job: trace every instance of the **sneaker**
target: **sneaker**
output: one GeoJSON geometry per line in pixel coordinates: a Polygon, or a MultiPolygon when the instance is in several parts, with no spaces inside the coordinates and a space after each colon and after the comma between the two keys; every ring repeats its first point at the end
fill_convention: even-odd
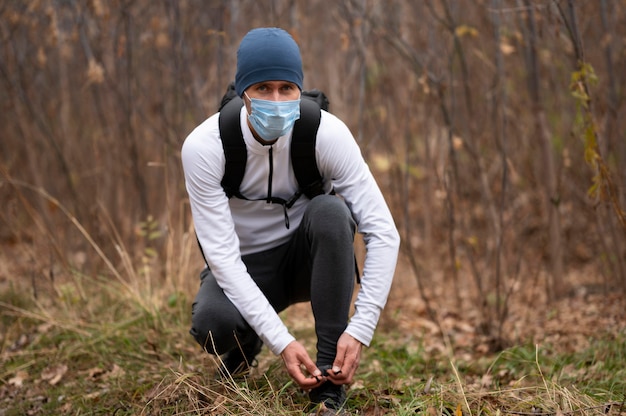
{"type": "Polygon", "coordinates": [[[218,377],[229,379],[230,377],[239,378],[246,376],[250,372],[250,368],[256,366],[256,357],[262,349],[263,343],[260,338],[256,338],[252,343],[245,344],[230,351],[221,358],[221,364],[219,370],[218,377]]]}
{"type": "Polygon", "coordinates": [[[336,385],[329,381],[328,381],[320,386],[311,390],[309,394],[309,397],[312,403],[319,404],[319,409],[313,414],[318,415],[343,415],[347,414],[343,410],[346,400],[346,396],[345,387],[342,385],[336,385]]]}

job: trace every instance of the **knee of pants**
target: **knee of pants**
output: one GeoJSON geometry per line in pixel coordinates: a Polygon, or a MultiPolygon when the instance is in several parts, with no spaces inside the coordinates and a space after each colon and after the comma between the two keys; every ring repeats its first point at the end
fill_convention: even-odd
{"type": "Polygon", "coordinates": [[[217,310],[209,305],[202,305],[198,303],[194,303],[192,310],[192,319],[190,333],[205,351],[211,354],[220,355],[229,351],[237,346],[237,339],[240,335],[236,323],[239,319],[243,320],[237,312],[237,316],[232,316],[223,310],[217,310]]]}
{"type": "Polygon", "coordinates": [[[305,213],[304,221],[306,221],[308,231],[317,237],[328,238],[335,239],[343,236],[352,242],[355,233],[356,227],[353,217],[347,205],[341,198],[331,195],[321,195],[312,199],[305,213]],[[345,230],[345,234],[340,232],[345,230]]]}

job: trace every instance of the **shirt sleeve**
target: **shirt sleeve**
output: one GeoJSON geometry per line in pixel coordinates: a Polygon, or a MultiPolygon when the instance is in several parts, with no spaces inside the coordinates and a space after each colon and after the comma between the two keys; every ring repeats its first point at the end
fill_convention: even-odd
{"type": "Polygon", "coordinates": [[[338,194],[342,196],[348,205],[357,224],[358,230],[363,236],[366,252],[360,288],[355,303],[355,311],[345,331],[365,345],[369,346],[382,311],[386,303],[395,271],[400,241],[400,237],[387,204],[381,191],[361,154],[360,149],[346,125],[336,117],[326,112],[322,112],[322,122],[319,129],[316,148],[319,164],[324,177],[330,177],[338,194]]]}
{"type": "Polygon", "coordinates": [[[225,158],[219,135],[218,116],[215,115],[196,128],[185,140],[181,153],[184,175],[197,237],[208,265],[225,294],[272,352],[278,355],[294,339],[276,312],[248,273],[241,257],[239,243],[227,198],[220,184],[224,173],[225,158]]]}

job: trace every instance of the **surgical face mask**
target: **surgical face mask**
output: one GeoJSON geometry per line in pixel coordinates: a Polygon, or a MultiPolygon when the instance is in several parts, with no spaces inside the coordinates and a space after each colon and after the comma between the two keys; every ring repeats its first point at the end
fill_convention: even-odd
{"type": "Polygon", "coordinates": [[[245,93],[244,93],[251,102],[251,110],[248,118],[252,126],[258,135],[263,139],[268,141],[273,140],[288,133],[293,128],[295,121],[300,118],[300,99],[287,101],[274,101],[251,98],[245,93]]]}

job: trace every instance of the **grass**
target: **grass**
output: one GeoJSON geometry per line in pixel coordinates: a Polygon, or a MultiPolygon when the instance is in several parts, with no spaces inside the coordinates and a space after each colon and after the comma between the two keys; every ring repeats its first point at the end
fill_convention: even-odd
{"type": "MultiPolygon", "coordinates": [[[[197,250],[190,230],[178,237],[172,232],[161,248],[165,261],[159,259],[148,237],[143,255],[135,262],[117,238],[118,262],[109,259],[82,227],[76,226],[103,264],[102,276],[87,276],[68,266],[49,281],[32,280],[29,287],[22,276],[3,283],[0,292],[0,416],[45,414],[76,415],[300,415],[309,405],[307,396],[290,380],[279,359],[265,350],[260,356],[258,369],[248,379],[215,381],[213,375],[217,359],[203,353],[188,334],[190,304],[198,283],[192,279],[198,259],[191,254],[197,250]]],[[[491,355],[451,345],[448,336],[438,342],[446,348],[429,348],[429,338],[420,331],[395,330],[392,323],[378,330],[372,346],[364,351],[357,379],[348,392],[348,410],[354,414],[371,415],[553,415],[626,414],[626,333],[597,330],[586,346],[573,352],[559,348],[558,344],[521,343],[496,355],[491,355]]],[[[314,335],[311,323],[289,310],[283,316],[296,336],[308,345],[314,345],[314,335]]]]}
{"type": "MultiPolygon", "coordinates": [[[[244,381],[215,381],[212,376],[215,360],[201,352],[186,333],[190,300],[180,293],[174,298],[166,293],[151,297],[152,305],[136,298],[140,292],[115,280],[91,279],[78,275],[71,281],[57,287],[44,298],[36,299],[27,292],[11,286],[1,294],[2,322],[0,407],[5,409],[2,415],[46,414],[97,414],[136,415],[214,414],[285,415],[300,414],[307,405],[307,397],[289,379],[278,358],[263,352],[259,371],[244,381]]],[[[458,358],[454,354],[442,355],[427,353],[421,339],[387,331],[378,334],[373,345],[365,350],[358,379],[349,391],[349,411],[361,414],[462,414],[485,415],[508,414],[617,414],[624,411],[626,335],[620,334],[592,340],[588,348],[572,353],[556,353],[549,345],[519,345],[493,356],[458,358]]],[[[312,335],[305,327],[300,333],[312,335]]]]}

